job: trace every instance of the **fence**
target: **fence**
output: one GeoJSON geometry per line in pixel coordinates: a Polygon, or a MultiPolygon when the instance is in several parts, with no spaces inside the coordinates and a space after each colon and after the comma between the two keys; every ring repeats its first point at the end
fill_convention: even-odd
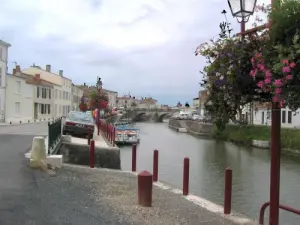
{"type": "Polygon", "coordinates": [[[48,154],[52,153],[51,152],[56,146],[60,140],[61,139],[62,131],[62,118],[60,118],[53,121],[54,122],[49,122],[48,125],[48,154]]]}

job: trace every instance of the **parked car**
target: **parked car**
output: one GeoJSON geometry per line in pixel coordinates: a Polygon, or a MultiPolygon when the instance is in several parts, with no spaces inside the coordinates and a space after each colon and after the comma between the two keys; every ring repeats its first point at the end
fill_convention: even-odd
{"type": "Polygon", "coordinates": [[[192,120],[197,121],[199,121],[203,119],[204,118],[199,115],[195,114],[192,116],[192,120]]]}
{"type": "Polygon", "coordinates": [[[90,113],[80,112],[71,111],[66,118],[66,119],[63,125],[63,133],[64,135],[68,134],[75,135],[86,136],[90,135],[90,138],[93,138],[94,128],[95,130],[94,121],[92,116],[90,113]]]}

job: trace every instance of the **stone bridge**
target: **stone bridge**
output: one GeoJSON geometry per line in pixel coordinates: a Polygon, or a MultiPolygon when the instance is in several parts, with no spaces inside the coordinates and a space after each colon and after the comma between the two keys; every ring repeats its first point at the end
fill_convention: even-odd
{"type": "Polygon", "coordinates": [[[179,109],[135,109],[131,110],[127,110],[119,119],[126,119],[124,118],[132,119],[132,121],[143,121],[152,120],[156,122],[162,122],[165,117],[171,117],[175,112],[179,112],[179,109]]]}

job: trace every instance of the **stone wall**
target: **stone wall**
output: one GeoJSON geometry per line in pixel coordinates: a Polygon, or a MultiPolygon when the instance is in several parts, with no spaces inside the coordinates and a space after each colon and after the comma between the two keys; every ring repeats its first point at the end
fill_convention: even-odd
{"type": "Polygon", "coordinates": [[[172,128],[178,129],[179,128],[186,128],[188,132],[199,135],[207,135],[211,134],[211,132],[213,125],[211,124],[206,124],[195,121],[189,120],[181,120],[169,119],[169,126],[172,128]]]}
{"type": "MultiPolygon", "coordinates": [[[[82,165],[89,165],[90,159],[89,150],[89,146],[87,145],[83,145],[63,142],[61,145],[58,153],[63,155],[63,159],[65,163],[68,163],[82,165]]],[[[99,167],[113,169],[121,169],[120,155],[120,151],[117,147],[105,148],[95,147],[95,167],[99,167]]]]}

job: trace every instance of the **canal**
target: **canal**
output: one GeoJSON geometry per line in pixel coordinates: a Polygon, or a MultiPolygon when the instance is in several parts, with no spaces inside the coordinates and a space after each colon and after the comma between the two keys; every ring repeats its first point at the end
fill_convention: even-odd
{"type": "MultiPolygon", "coordinates": [[[[269,156],[269,151],[255,148],[243,148],[227,142],[223,142],[197,137],[184,133],[179,133],[169,128],[166,122],[162,123],[138,123],[135,125],[141,129],[141,142],[138,146],[137,155],[137,170],[140,171],[145,169],[152,172],[153,149],[159,149],[159,180],[178,188],[182,187],[183,160],[185,156],[190,158],[190,192],[196,195],[223,206],[224,178],[225,167],[231,167],[233,171],[233,185],[232,206],[233,210],[244,214],[251,218],[258,220],[260,206],[265,202],[269,200],[269,173],[270,169],[269,156]]],[[[296,208],[300,209],[300,156],[283,155],[281,161],[281,204],[286,204],[296,208]]],[[[280,224],[287,225],[300,225],[300,216],[281,211],[280,214],[280,224]]],[[[131,170],[131,147],[121,147],[122,170],[131,170]]],[[[269,218],[265,217],[265,223],[267,224],[269,218]]]]}

